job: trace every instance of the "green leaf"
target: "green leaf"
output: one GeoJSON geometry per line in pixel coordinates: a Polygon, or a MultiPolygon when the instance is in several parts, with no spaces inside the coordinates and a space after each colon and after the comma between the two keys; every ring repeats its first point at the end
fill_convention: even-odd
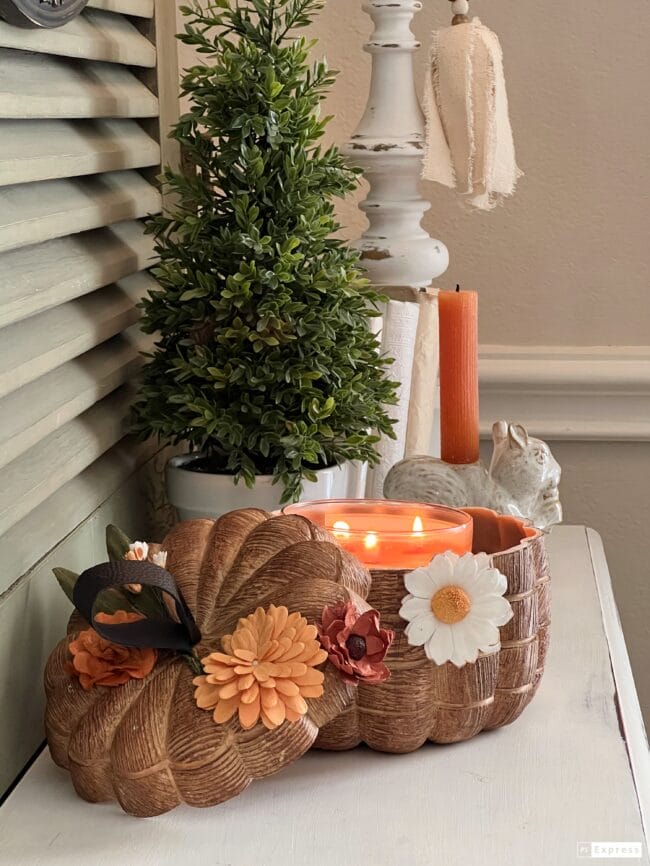
{"type": "Polygon", "coordinates": [[[73,595],[74,587],[79,576],[79,575],[69,570],[63,568],[55,567],[53,572],[61,588],[72,603],[73,601],[73,595]]]}
{"type": "MultiPolygon", "coordinates": [[[[143,586],[140,594],[131,594],[125,589],[112,588],[104,591],[99,595],[94,607],[94,613],[101,612],[111,614],[119,610],[125,610],[129,612],[141,613],[148,617],[158,618],[168,615],[156,588],[143,586]]],[[[74,604],[73,597],[74,587],[78,579],[79,575],[67,569],[56,567],[53,572],[60,586],[70,601],[74,604]]]]}
{"type": "Polygon", "coordinates": [[[100,593],[94,605],[93,614],[102,613],[112,614],[118,611],[125,611],[133,613],[141,612],[136,604],[135,599],[139,597],[134,594],[129,594],[127,590],[115,588],[111,588],[100,593]]]}
{"type": "Polygon", "coordinates": [[[143,585],[140,593],[135,593],[129,594],[129,601],[133,609],[149,618],[154,619],[169,618],[169,614],[164,603],[162,591],[155,587],[143,585]]]}
{"type": "Polygon", "coordinates": [[[188,301],[198,298],[204,297],[206,293],[203,288],[199,287],[190,289],[183,292],[179,298],[179,302],[188,301]]]}
{"type": "Polygon", "coordinates": [[[129,551],[132,542],[128,536],[120,529],[116,525],[109,524],[106,528],[106,544],[109,560],[114,561],[118,561],[124,559],[125,554],[129,551]]]}

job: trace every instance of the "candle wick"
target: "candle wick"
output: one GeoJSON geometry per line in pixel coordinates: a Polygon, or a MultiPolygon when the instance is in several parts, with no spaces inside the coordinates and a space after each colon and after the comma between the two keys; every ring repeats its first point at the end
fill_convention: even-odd
{"type": "Polygon", "coordinates": [[[460,292],[460,284],[456,284],[456,288],[455,290],[456,292],[460,292]]]}

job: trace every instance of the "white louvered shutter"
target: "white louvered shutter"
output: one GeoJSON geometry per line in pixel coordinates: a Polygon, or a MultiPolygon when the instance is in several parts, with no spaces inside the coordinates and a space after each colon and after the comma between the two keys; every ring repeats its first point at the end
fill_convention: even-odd
{"type": "Polygon", "coordinates": [[[161,197],[155,181],[161,162],[175,162],[174,145],[164,139],[175,116],[178,89],[173,0],[92,0],[80,16],[59,29],[21,29],[0,20],[0,564],[0,594],[9,588],[41,556],[104,500],[152,450],[125,440],[125,418],[132,395],[132,384],[146,339],[138,332],[136,303],[154,282],[145,269],[153,263],[151,237],[144,234],[143,217],[161,209],[161,197]]]}

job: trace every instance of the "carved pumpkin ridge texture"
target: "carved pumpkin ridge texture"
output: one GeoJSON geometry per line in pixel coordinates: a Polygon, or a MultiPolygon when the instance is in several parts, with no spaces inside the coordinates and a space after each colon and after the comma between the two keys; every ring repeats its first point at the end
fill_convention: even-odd
{"type": "MultiPolygon", "coordinates": [[[[160,814],[183,802],[196,806],[211,806],[238,794],[255,779],[277,771],[304,753],[315,742],[320,726],[334,718],[352,701],[352,689],[325,665],[325,695],[308,702],[308,715],[267,732],[260,724],[246,733],[235,720],[217,726],[210,713],[195,706],[191,670],[182,659],[162,653],[150,676],[113,688],[97,687],[86,693],[65,670],[69,637],[85,625],[79,616],[72,616],[67,637],[55,648],[46,667],[45,683],[48,700],[46,726],[53,760],[70,771],[76,791],[84,798],[93,802],[117,798],[125,811],[141,816],[160,814]]],[[[173,575],[204,636],[196,649],[200,657],[220,648],[221,636],[231,632],[238,619],[269,603],[286,606],[316,623],[325,605],[354,598],[361,607],[369,588],[370,576],[357,561],[339,548],[326,532],[299,516],[272,517],[259,509],[245,509],[214,520],[187,521],[173,528],[161,545],[168,552],[167,569],[173,575]]]]}
{"type": "Polygon", "coordinates": [[[380,612],[383,627],[395,630],[395,638],[384,660],[391,673],[390,679],[379,685],[359,685],[351,705],[320,730],[316,747],[328,750],[349,749],[363,742],[376,750],[397,753],[413,752],[428,740],[439,743],[450,743],[469,739],[481,731],[509,724],[519,716],[534,696],[543,672],[549,629],[549,577],[544,535],[523,519],[500,515],[485,508],[466,508],[474,520],[474,552],[487,551],[491,556],[493,563],[507,578],[506,598],[513,607],[513,618],[500,629],[500,649],[488,654],[480,654],[476,662],[458,668],[450,663],[437,665],[428,660],[422,647],[409,645],[399,610],[406,591],[403,571],[375,571],[368,599],[370,606],[380,612]]]}

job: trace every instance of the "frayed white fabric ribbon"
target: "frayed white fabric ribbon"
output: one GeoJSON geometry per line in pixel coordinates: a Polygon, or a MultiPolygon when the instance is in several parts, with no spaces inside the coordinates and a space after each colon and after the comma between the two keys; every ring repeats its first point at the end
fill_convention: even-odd
{"type": "Polygon", "coordinates": [[[501,47],[496,35],[475,18],[470,22],[434,31],[424,93],[424,106],[427,123],[426,145],[422,177],[458,190],[473,207],[488,211],[514,192],[517,180],[522,174],[516,164],[513,137],[509,116],[501,47]]]}

